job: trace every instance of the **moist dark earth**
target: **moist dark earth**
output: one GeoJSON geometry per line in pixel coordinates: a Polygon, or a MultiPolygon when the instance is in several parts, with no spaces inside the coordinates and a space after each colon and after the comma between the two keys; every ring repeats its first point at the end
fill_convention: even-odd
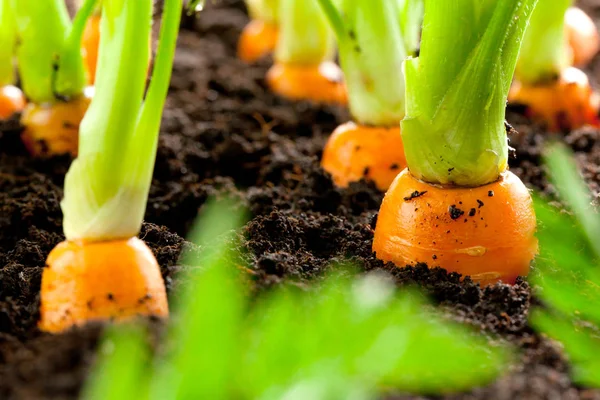
{"type": "MultiPolygon", "coordinates": [[[[234,197],[251,211],[251,218],[244,228],[247,267],[255,293],[283,283],[307,288],[336,260],[351,259],[366,271],[382,269],[393,275],[399,286],[417,283],[448,318],[466,323],[485,335],[516,345],[521,355],[509,373],[490,385],[468,392],[439,398],[466,399],[600,399],[600,391],[577,387],[569,378],[569,366],[558,345],[535,333],[527,322],[528,309],[535,300],[535,290],[522,278],[514,286],[500,285],[483,289],[460,276],[424,266],[402,269],[376,260],[371,251],[373,227],[383,194],[364,181],[339,190],[319,167],[320,152],[330,131],[350,118],[345,108],[285,101],[266,90],[264,77],[271,60],[266,59],[251,67],[235,59],[236,40],[248,19],[242,0],[222,0],[196,17],[184,17],[171,85],[164,114],[155,171],[145,221],[140,235],[156,254],[171,297],[177,294],[178,255],[194,246],[184,240],[199,210],[209,197],[234,197]]],[[[41,274],[49,251],[63,239],[60,203],[64,175],[71,161],[67,156],[35,161],[29,157],[19,139],[20,126],[14,120],[0,126],[0,399],[75,399],[93,362],[102,327],[94,324],[59,335],[42,334],[37,328],[41,274]]],[[[539,160],[544,143],[555,138],[564,141],[575,150],[584,177],[595,196],[600,192],[600,131],[588,128],[553,135],[527,121],[517,110],[508,110],[507,119],[519,132],[511,134],[511,144],[516,150],[516,157],[510,160],[511,168],[529,187],[552,197],[556,195],[546,179],[539,160]]],[[[600,15],[600,4],[591,0],[581,5],[597,19],[600,15]]],[[[600,56],[587,69],[595,85],[600,68],[600,56]]],[[[421,398],[392,392],[386,398],[421,398]]]]}

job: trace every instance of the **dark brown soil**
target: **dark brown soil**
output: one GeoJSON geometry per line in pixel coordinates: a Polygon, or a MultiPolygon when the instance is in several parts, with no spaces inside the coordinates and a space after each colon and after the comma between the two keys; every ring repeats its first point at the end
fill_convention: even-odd
{"type": "MultiPolygon", "coordinates": [[[[183,239],[208,196],[234,196],[250,209],[252,218],[245,228],[247,257],[256,291],[284,282],[306,287],[335,261],[349,258],[366,270],[383,269],[394,275],[399,285],[419,284],[449,318],[464,322],[501,341],[509,342],[521,349],[521,357],[510,373],[490,386],[446,398],[467,399],[600,399],[600,392],[578,388],[569,380],[569,367],[557,345],[534,333],[525,321],[532,299],[529,284],[521,279],[515,286],[497,285],[484,290],[457,275],[423,266],[401,269],[374,259],[371,249],[374,225],[382,194],[371,185],[363,182],[339,190],[319,167],[320,151],[329,132],[349,118],[345,109],[284,101],[265,90],[264,76],[270,60],[249,67],[235,58],[236,40],[247,19],[241,0],[224,0],[195,19],[187,18],[183,23],[169,97],[164,115],[155,174],[141,237],[149,244],[159,261],[171,296],[176,293],[177,259],[188,243],[183,239]]],[[[54,336],[37,331],[40,278],[47,254],[62,238],[60,205],[63,178],[71,159],[64,157],[42,160],[30,160],[18,137],[19,125],[11,121],[0,128],[0,399],[75,399],[92,362],[101,327],[95,325],[54,336]]],[[[519,133],[511,138],[517,157],[511,160],[511,168],[529,187],[554,195],[539,164],[542,145],[552,137],[511,110],[507,117],[519,133]]],[[[586,180],[596,195],[600,190],[600,131],[584,129],[556,137],[565,140],[576,152],[586,180]]],[[[600,17],[600,7],[589,0],[589,10],[600,17]]],[[[589,69],[600,72],[600,57],[589,69]]],[[[398,393],[390,398],[412,398],[398,393]]]]}

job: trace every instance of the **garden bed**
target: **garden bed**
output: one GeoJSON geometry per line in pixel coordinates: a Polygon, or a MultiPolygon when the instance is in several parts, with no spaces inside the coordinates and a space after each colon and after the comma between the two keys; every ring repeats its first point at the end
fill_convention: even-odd
{"type": "MultiPolygon", "coordinates": [[[[448,318],[466,323],[493,339],[511,343],[520,350],[519,363],[492,385],[448,398],[483,399],[600,398],[600,391],[575,388],[568,375],[569,367],[557,344],[534,333],[527,323],[528,309],[536,300],[528,283],[520,279],[515,286],[497,285],[484,290],[457,275],[423,266],[401,270],[375,259],[371,251],[373,231],[383,194],[365,181],[339,190],[318,165],[325,139],[337,125],[349,120],[346,109],[285,101],[266,91],[264,77],[269,61],[250,67],[235,59],[235,44],[247,17],[241,0],[224,0],[208,8],[199,17],[183,20],[170,91],[164,115],[153,183],[141,237],[155,252],[171,297],[177,293],[177,260],[183,249],[190,246],[184,239],[204,202],[211,196],[234,196],[246,205],[252,216],[245,228],[248,266],[256,293],[279,283],[307,287],[336,261],[350,259],[365,270],[382,269],[392,273],[399,285],[416,284],[423,288],[448,318]]],[[[0,133],[0,399],[75,398],[93,361],[102,326],[93,325],[61,335],[43,334],[37,328],[41,274],[48,252],[63,239],[60,205],[64,175],[71,160],[67,157],[31,160],[20,141],[18,123],[4,123],[0,133]]],[[[528,123],[515,109],[508,112],[508,120],[519,133],[511,133],[511,145],[517,149],[510,168],[531,188],[553,195],[540,166],[540,150],[551,135],[528,123]]],[[[587,182],[595,194],[600,191],[600,130],[582,129],[557,138],[564,139],[576,152],[587,182]]],[[[600,56],[588,69],[593,82],[600,71],[600,56]]],[[[600,6],[589,0],[586,10],[599,17],[600,6]]],[[[389,394],[391,398],[411,398],[400,394],[389,394]]]]}

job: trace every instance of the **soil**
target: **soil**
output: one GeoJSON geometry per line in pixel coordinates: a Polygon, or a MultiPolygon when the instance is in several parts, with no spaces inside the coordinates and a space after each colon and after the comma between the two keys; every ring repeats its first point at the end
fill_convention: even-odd
{"type": "MultiPolygon", "coordinates": [[[[184,240],[200,208],[210,196],[233,196],[249,208],[252,217],[245,227],[245,246],[255,292],[284,283],[307,287],[337,260],[350,259],[367,271],[384,270],[393,275],[399,285],[418,284],[448,318],[466,323],[490,337],[513,344],[520,349],[520,360],[507,375],[486,387],[442,398],[457,399],[600,399],[600,391],[577,387],[569,378],[569,365],[557,344],[533,332],[527,321],[528,309],[535,300],[535,292],[523,278],[515,286],[499,285],[483,289],[458,275],[422,265],[403,269],[376,260],[371,251],[373,229],[383,194],[371,184],[361,182],[339,190],[318,166],[322,147],[330,131],[350,118],[343,108],[282,100],[265,89],[264,75],[270,63],[269,58],[249,67],[235,58],[237,36],[248,20],[242,0],[222,0],[196,17],[184,18],[169,95],[164,113],[155,173],[141,236],[158,258],[171,297],[177,293],[178,258],[182,251],[194,246],[184,240]]],[[[60,335],[43,334],[37,328],[40,281],[47,253],[63,239],[60,203],[64,175],[71,161],[67,156],[35,161],[28,156],[19,138],[20,128],[16,119],[0,125],[0,399],[75,399],[94,359],[102,326],[92,325],[60,335]]],[[[553,138],[565,140],[575,151],[586,181],[596,197],[600,190],[600,131],[588,128],[553,136],[523,118],[518,110],[509,110],[507,118],[518,133],[511,132],[511,144],[516,150],[516,157],[510,160],[511,168],[529,187],[554,197],[539,162],[543,144],[553,138]]],[[[600,21],[600,4],[590,0],[582,5],[600,21]]],[[[589,73],[600,72],[600,56],[589,66],[589,73]]],[[[386,395],[395,399],[416,398],[399,393],[386,395]]]]}

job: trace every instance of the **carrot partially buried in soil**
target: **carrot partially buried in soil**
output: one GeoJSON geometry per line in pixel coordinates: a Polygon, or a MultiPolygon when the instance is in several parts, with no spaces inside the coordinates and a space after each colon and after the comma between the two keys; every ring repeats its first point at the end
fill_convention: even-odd
{"type": "Polygon", "coordinates": [[[523,33],[536,0],[474,1],[448,2],[444,0],[425,1],[425,17],[420,56],[405,62],[407,93],[407,114],[401,125],[408,168],[398,175],[388,190],[381,206],[376,225],[373,246],[377,257],[401,267],[422,262],[466,275],[483,285],[501,281],[513,284],[518,275],[527,275],[530,263],[538,250],[535,234],[536,221],[529,192],[518,177],[507,171],[508,149],[504,119],[504,108],[523,33]],[[459,32],[475,40],[462,40],[455,32],[459,32]],[[465,25],[464,16],[471,18],[465,25]],[[443,60],[444,70],[438,67],[443,60]]]}
{"type": "Polygon", "coordinates": [[[280,25],[278,42],[275,52],[275,60],[274,64],[267,73],[266,79],[269,87],[275,93],[292,100],[309,100],[319,103],[346,104],[348,100],[342,72],[336,64],[331,61],[334,54],[334,38],[317,0],[280,0],[280,25]]]}
{"type": "Polygon", "coordinates": [[[581,13],[570,17],[574,11],[567,11],[573,0],[555,0],[551,1],[539,1],[533,14],[525,36],[516,69],[514,85],[510,92],[508,99],[511,104],[524,106],[526,115],[552,131],[575,129],[588,124],[599,125],[598,113],[600,104],[598,96],[593,90],[584,72],[572,67],[573,62],[578,65],[597,52],[598,39],[582,32],[588,30],[583,23],[580,27],[582,31],[579,35],[572,25],[574,20],[581,20],[581,13]]]}
{"type": "Polygon", "coordinates": [[[18,87],[8,84],[0,87],[0,120],[5,120],[9,118],[16,113],[21,112],[25,108],[26,104],[25,98],[22,92],[18,87]]]}
{"type": "Polygon", "coordinates": [[[413,7],[400,8],[396,0],[383,0],[376,2],[361,0],[346,1],[339,13],[331,0],[319,0],[338,39],[340,59],[347,83],[350,109],[354,122],[343,124],[334,131],[325,146],[321,165],[332,177],[337,186],[345,187],[350,183],[364,179],[373,181],[379,189],[385,191],[396,176],[406,165],[399,123],[405,112],[405,91],[402,63],[412,49],[417,48],[417,43],[411,43],[406,39],[415,26],[420,26],[420,17],[412,8],[420,8],[421,2],[406,2],[413,7]],[[408,22],[401,28],[398,22],[398,17],[408,22]],[[408,21],[407,15],[411,15],[413,19],[408,21]]]}
{"type": "Polygon", "coordinates": [[[12,0],[19,43],[17,50],[18,69],[24,91],[29,103],[22,113],[21,122],[25,128],[21,138],[33,156],[46,156],[69,153],[73,155],[77,153],[79,125],[87,108],[92,91],[86,88],[86,76],[80,48],[81,37],[87,20],[93,11],[96,0],[86,0],[71,24],[64,1],[60,0],[45,0],[33,2],[12,0]]]}
{"type": "Polygon", "coordinates": [[[66,239],[51,252],[42,276],[40,327],[44,331],[58,332],[95,320],[120,320],[142,315],[166,317],[168,313],[166,291],[159,267],[150,249],[137,236],[141,226],[152,176],[161,116],[170,79],[182,5],[182,0],[165,0],[163,18],[156,62],[150,85],[144,98],[148,52],[148,46],[131,47],[127,44],[148,42],[152,17],[152,3],[144,1],[104,0],[103,7],[101,52],[98,67],[96,92],[81,126],[80,151],[65,178],[64,198],[61,204],[64,216],[63,226],[66,239]],[[127,89],[116,86],[112,82],[128,82],[127,89]]]}
{"type": "Polygon", "coordinates": [[[279,12],[280,0],[245,0],[251,20],[244,28],[241,34],[238,42],[237,53],[240,59],[248,63],[253,63],[270,54],[274,51],[277,44],[279,32],[278,16],[279,12]]]}

